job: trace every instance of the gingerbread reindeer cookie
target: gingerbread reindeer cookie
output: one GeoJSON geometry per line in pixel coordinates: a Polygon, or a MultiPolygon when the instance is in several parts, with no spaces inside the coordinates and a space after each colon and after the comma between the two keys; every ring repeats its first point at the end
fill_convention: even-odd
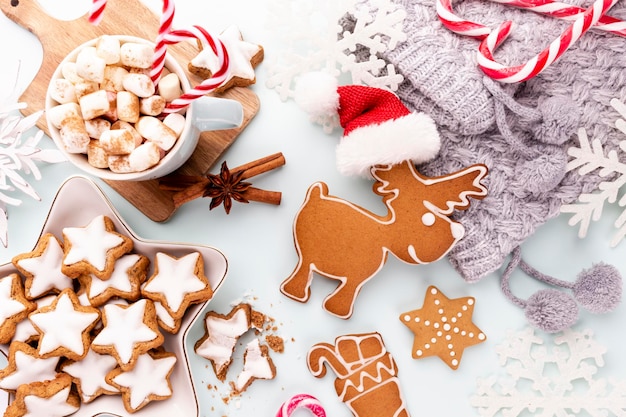
{"type": "Polygon", "coordinates": [[[454,211],[467,209],[470,205],[469,198],[481,199],[488,193],[481,181],[487,174],[487,167],[481,164],[474,165],[450,175],[429,178],[419,174],[410,160],[396,165],[374,166],[370,171],[376,181],[373,187],[374,192],[382,197],[388,213],[380,216],[345,200],[329,195],[327,184],[319,182],[312,185],[308,190],[305,201],[295,219],[293,231],[295,244],[299,259],[294,271],[281,285],[281,293],[297,301],[306,302],[310,295],[310,286],[314,272],[340,282],[338,288],[325,299],[324,310],[346,320],[351,316],[356,298],[362,286],[384,266],[389,252],[406,263],[423,264],[436,261],[443,257],[464,234],[464,227],[450,218],[454,211]]]}

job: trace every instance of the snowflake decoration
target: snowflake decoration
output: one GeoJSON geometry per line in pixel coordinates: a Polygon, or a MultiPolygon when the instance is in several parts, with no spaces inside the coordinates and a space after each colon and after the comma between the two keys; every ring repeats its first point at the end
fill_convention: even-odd
{"type": "Polygon", "coordinates": [[[36,164],[38,162],[54,163],[64,161],[64,156],[57,150],[46,150],[36,147],[43,136],[43,131],[39,130],[35,135],[23,140],[22,135],[34,126],[43,113],[43,111],[36,112],[26,117],[14,114],[17,110],[26,108],[25,102],[8,105],[0,106],[0,241],[6,248],[8,244],[8,214],[7,205],[17,206],[21,204],[23,200],[11,195],[15,191],[19,191],[36,200],[41,201],[39,196],[23,175],[31,174],[36,180],[41,179],[41,174],[36,164]]]}
{"type": "MultiPolygon", "coordinates": [[[[578,132],[580,147],[570,147],[567,153],[574,158],[567,165],[568,172],[578,168],[579,175],[585,175],[597,170],[601,178],[610,177],[610,179],[600,183],[597,188],[599,192],[595,193],[584,193],[580,195],[577,202],[573,204],[566,204],[561,207],[561,212],[573,214],[568,223],[572,226],[580,224],[578,236],[583,239],[587,234],[591,221],[598,221],[601,217],[605,203],[613,204],[617,201],[619,207],[624,208],[614,224],[618,230],[611,241],[609,246],[614,247],[618,245],[626,235],[626,195],[617,200],[622,187],[626,182],[626,163],[621,162],[617,151],[609,151],[606,156],[601,142],[597,139],[590,141],[585,130],[581,128],[578,132]]],[[[610,104],[623,117],[615,122],[615,127],[625,135],[625,139],[619,142],[619,149],[626,153],[626,105],[614,98],[610,104]]]]}
{"type": "Polygon", "coordinates": [[[584,411],[590,417],[622,416],[626,415],[626,381],[618,381],[594,377],[599,367],[604,366],[603,356],[606,349],[593,340],[591,330],[579,332],[568,330],[553,338],[553,347],[544,346],[544,340],[536,335],[534,329],[529,328],[520,332],[509,332],[504,342],[495,349],[508,376],[500,378],[496,375],[477,379],[477,393],[470,398],[471,405],[477,408],[482,417],[502,416],[507,417],[519,416],[526,412],[536,417],[572,417],[584,411]]]}
{"type": "MultiPolygon", "coordinates": [[[[386,50],[393,50],[398,44],[406,39],[402,24],[406,15],[405,11],[390,0],[371,0],[368,4],[354,0],[327,0],[323,1],[301,0],[272,0],[270,4],[268,23],[273,31],[278,31],[281,40],[286,43],[285,49],[274,58],[268,60],[268,78],[266,82],[267,87],[275,89],[283,101],[293,97],[295,80],[300,75],[308,72],[322,70],[338,78],[345,74],[350,74],[352,84],[362,84],[395,91],[403,79],[402,75],[397,74],[393,65],[387,63],[376,55],[386,50]],[[356,20],[354,29],[350,32],[343,31],[340,21],[348,13],[356,20]],[[365,49],[369,59],[357,58],[356,53],[360,53],[365,49]]],[[[319,120],[328,130],[333,128],[333,121],[319,120]]]]}

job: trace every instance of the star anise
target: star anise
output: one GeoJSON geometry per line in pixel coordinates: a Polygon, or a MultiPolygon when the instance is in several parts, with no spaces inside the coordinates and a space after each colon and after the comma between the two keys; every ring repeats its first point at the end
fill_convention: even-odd
{"type": "Polygon", "coordinates": [[[241,180],[244,171],[231,172],[228,168],[227,163],[224,161],[221,166],[219,175],[207,174],[207,178],[209,183],[204,190],[203,197],[211,197],[210,210],[223,204],[226,213],[229,214],[232,204],[232,200],[242,203],[246,203],[250,202],[243,196],[245,192],[252,184],[241,180]]]}

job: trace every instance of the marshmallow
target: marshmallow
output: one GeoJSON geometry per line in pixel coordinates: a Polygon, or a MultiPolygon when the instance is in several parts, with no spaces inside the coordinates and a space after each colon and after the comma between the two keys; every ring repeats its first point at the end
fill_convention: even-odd
{"type": "Polygon", "coordinates": [[[123,85],[125,90],[131,92],[135,94],[139,97],[144,98],[154,95],[155,91],[155,86],[150,77],[144,74],[136,73],[130,73],[123,77],[123,85]]]}
{"type": "Polygon", "coordinates": [[[122,155],[131,153],[135,147],[135,141],[133,136],[127,129],[119,129],[117,130],[110,130],[103,132],[99,140],[102,147],[107,154],[112,155],[122,155]]]}
{"type": "Polygon", "coordinates": [[[82,77],[78,76],[75,62],[65,62],[61,69],[61,73],[64,78],[74,84],[80,83],[86,81],[82,77]]]}
{"type": "Polygon", "coordinates": [[[130,67],[143,68],[151,68],[154,55],[154,51],[153,47],[147,44],[128,42],[121,46],[120,53],[122,64],[130,67]]]}
{"type": "Polygon", "coordinates": [[[130,123],[120,120],[117,121],[111,125],[111,129],[115,130],[118,129],[125,129],[129,131],[133,136],[135,140],[135,147],[137,147],[142,144],[144,140],[143,138],[130,123]]]}
{"type": "Polygon", "coordinates": [[[151,116],[142,116],[135,125],[135,127],[139,134],[147,140],[152,141],[161,148],[166,151],[170,150],[177,140],[177,136],[175,132],[156,118],[151,116]]]}
{"type": "Polygon", "coordinates": [[[152,116],[157,116],[162,113],[166,106],[166,102],[164,98],[158,95],[153,95],[149,97],[140,100],[140,112],[145,115],[152,116]]]}
{"type": "Polygon", "coordinates": [[[152,167],[158,163],[161,159],[160,152],[160,148],[152,142],[148,141],[133,150],[128,157],[128,161],[131,169],[134,171],[143,171],[152,167]]]}
{"type": "Polygon", "coordinates": [[[69,81],[63,78],[59,78],[52,81],[50,85],[50,91],[49,93],[51,98],[60,104],[63,104],[77,101],[74,85],[69,81]]]}
{"type": "Polygon", "coordinates": [[[75,116],[70,116],[63,120],[60,125],[60,136],[65,149],[70,153],[86,153],[90,138],[86,130],[84,121],[81,117],[75,116]]]}
{"type": "Polygon", "coordinates": [[[108,166],[111,171],[115,173],[128,173],[133,172],[129,164],[128,155],[109,155],[108,158],[108,166]]]}
{"type": "Polygon", "coordinates": [[[105,67],[104,75],[104,79],[101,84],[101,88],[110,91],[114,91],[118,92],[124,90],[123,81],[124,77],[129,73],[124,67],[116,66],[109,65],[105,67]]]}
{"type": "Polygon", "coordinates": [[[106,114],[111,111],[111,107],[107,91],[103,90],[98,90],[98,91],[85,95],[80,98],[79,102],[82,115],[85,120],[92,119],[106,114]]]}
{"type": "Polygon", "coordinates": [[[74,85],[75,94],[77,101],[83,96],[99,90],[99,84],[95,82],[89,81],[83,81],[75,84],[74,85]]]}
{"type": "Polygon", "coordinates": [[[177,137],[179,137],[184,129],[186,121],[185,117],[179,113],[170,113],[163,119],[163,123],[171,129],[176,133],[177,137]]]}
{"type": "Polygon", "coordinates": [[[98,38],[96,45],[96,52],[98,56],[104,60],[107,65],[115,64],[120,61],[120,43],[118,38],[111,36],[103,35],[98,38]]]}
{"type": "Polygon", "coordinates": [[[135,123],[138,121],[140,114],[140,106],[138,97],[134,94],[130,92],[126,91],[119,91],[117,94],[117,115],[119,120],[125,121],[131,123],[135,123]]]}
{"type": "Polygon", "coordinates": [[[108,168],[108,156],[106,152],[103,148],[98,140],[91,140],[88,146],[87,151],[87,157],[88,163],[92,166],[96,168],[108,168]]]}
{"type": "Polygon", "coordinates": [[[65,103],[67,104],[58,105],[50,108],[47,112],[47,118],[50,122],[55,128],[59,129],[62,121],[69,117],[73,116],[78,117],[82,119],[82,114],[79,105],[76,103],[65,103]]]}
{"type": "Polygon", "coordinates": [[[130,67],[129,70],[130,73],[135,73],[142,74],[150,76],[151,70],[151,68],[147,68],[143,69],[142,68],[130,67]]]}
{"type": "Polygon", "coordinates": [[[170,102],[182,95],[182,92],[179,77],[175,73],[171,73],[166,75],[161,78],[158,85],[158,89],[159,95],[163,97],[167,101],[165,102],[170,102]]]}
{"type": "Polygon", "coordinates": [[[101,118],[97,118],[85,121],[86,130],[90,137],[94,139],[99,139],[101,135],[104,131],[110,130],[112,124],[108,120],[101,118]]]}
{"type": "Polygon", "coordinates": [[[92,81],[100,83],[104,80],[104,70],[106,66],[106,62],[96,54],[96,47],[84,47],[78,54],[76,61],[76,71],[78,76],[88,81],[92,81]]]}

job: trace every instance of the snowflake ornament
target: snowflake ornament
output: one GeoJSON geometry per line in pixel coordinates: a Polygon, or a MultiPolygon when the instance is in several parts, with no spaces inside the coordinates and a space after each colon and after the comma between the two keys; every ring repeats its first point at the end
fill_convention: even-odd
{"type": "Polygon", "coordinates": [[[534,329],[529,328],[519,332],[509,332],[504,342],[495,348],[508,377],[496,375],[477,379],[477,393],[470,398],[471,405],[477,408],[481,417],[514,417],[524,415],[532,415],[536,417],[571,417],[579,415],[594,417],[621,416],[626,415],[626,382],[595,377],[599,367],[604,366],[603,356],[607,350],[593,339],[591,329],[580,332],[568,330],[553,338],[553,346],[548,346],[541,337],[537,336],[534,329]]]}
{"type": "MultiPolygon", "coordinates": [[[[605,203],[613,204],[617,201],[618,206],[624,208],[614,224],[618,230],[611,241],[609,246],[614,247],[621,242],[626,235],[626,194],[618,199],[622,187],[626,182],[626,163],[620,161],[618,151],[610,151],[605,155],[602,143],[597,139],[590,141],[585,130],[581,128],[578,132],[580,147],[570,147],[567,153],[574,158],[567,165],[568,172],[577,168],[580,175],[585,175],[597,170],[600,176],[609,178],[598,185],[596,193],[584,193],[580,195],[577,202],[573,204],[566,204],[561,207],[561,213],[573,214],[568,223],[572,226],[580,224],[578,236],[583,239],[587,234],[591,221],[598,221],[601,217],[605,203]]],[[[624,134],[624,139],[619,144],[619,149],[626,154],[626,104],[614,99],[609,103],[622,117],[615,122],[615,127],[624,134]]]]}
{"type": "MultiPolygon", "coordinates": [[[[390,0],[372,0],[366,3],[355,0],[326,0],[322,1],[302,0],[272,0],[270,4],[268,23],[273,31],[278,31],[282,41],[286,43],[286,47],[273,59],[268,59],[268,78],[266,82],[267,87],[276,90],[283,101],[293,97],[296,80],[299,75],[314,71],[324,71],[337,78],[348,74],[351,78],[350,83],[366,85],[395,91],[403,80],[402,75],[396,73],[395,68],[376,55],[382,51],[394,49],[398,43],[406,39],[402,24],[407,13],[390,0]],[[352,32],[343,31],[340,21],[347,14],[352,15],[356,22],[352,32]],[[370,59],[357,58],[355,54],[365,48],[370,59]]],[[[327,130],[332,130],[334,121],[319,120],[327,130]]]]}

